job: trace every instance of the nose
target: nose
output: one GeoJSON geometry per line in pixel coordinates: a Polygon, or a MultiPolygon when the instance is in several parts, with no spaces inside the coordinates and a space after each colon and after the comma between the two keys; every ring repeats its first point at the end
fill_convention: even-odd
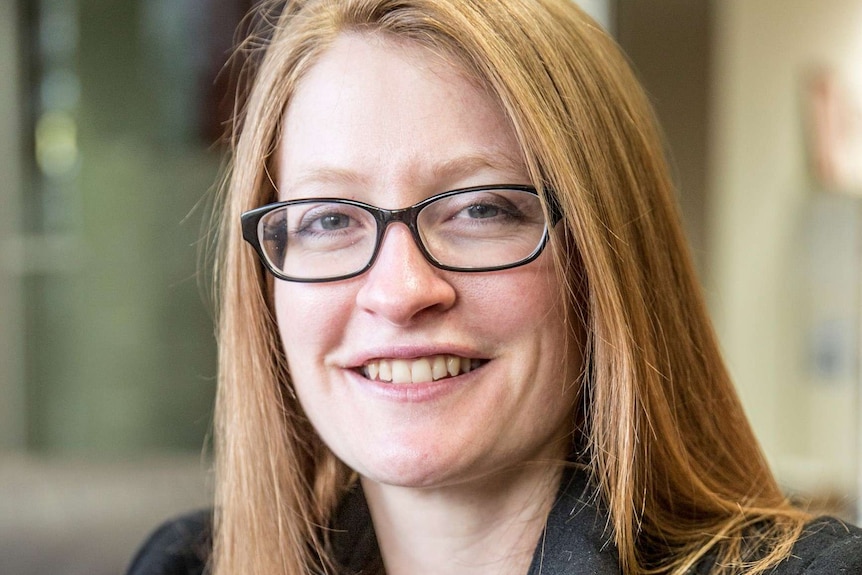
{"type": "Polygon", "coordinates": [[[445,273],[434,267],[425,259],[408,228],[403,224],[398,223],[388,226],[373,267],[362,278],[364,282],[357,295],[357,305],[371,313],[381,316],[393,325],[403,326],[408,324],[420,315],[433,311],[444,311],[454,305],[456,296],[454,287],[446,280],[445,273]]]}

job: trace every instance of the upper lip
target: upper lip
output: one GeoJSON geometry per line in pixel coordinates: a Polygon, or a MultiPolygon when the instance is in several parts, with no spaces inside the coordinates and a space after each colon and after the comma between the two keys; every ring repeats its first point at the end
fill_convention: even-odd
{"type": "Polygon", "coordinates": [[[425,345],[415,346],[408,345],[386,346],[367,348],[347,356],[345,361],[340,362],[344,368],[359,368],[372,361],[384,359],[398,359],[409,360],[440,355],[450,355],[473,359],[489,359],[488,356],[476,350],[466,346],[448,345],[425,345]]]}

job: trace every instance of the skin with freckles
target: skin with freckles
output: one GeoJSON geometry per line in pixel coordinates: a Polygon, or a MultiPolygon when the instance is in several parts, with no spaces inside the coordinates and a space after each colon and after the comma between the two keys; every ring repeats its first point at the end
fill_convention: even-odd
{"type": "MultiPolygon", "coordinates": [[[[421,492],[427,502],[430,493],[447,493],[474,509],[495,494],[494,508],[507,509],[503,499],[544,490],[540,509],[548,506],[555,486],[538,486],[534,479],[548,476],[547,461],[564,459],[568,449],[575,389],[567,380],[577,366],[568,365],[562,296],[549,247],[537,260],[517,268],[497,272],[465,273],[441,271],[426,262],[404,224],[390,225],[373,269],[353,279],[315,284],[275,281],[276,316],[297,396],[317,432],[334,453],[362,477],[378,530],[385,517],[382,493],[401,493],[387,502],[421,492]],[[443,355],[473,359],[471,372],[424,383],[392,383],[369,378],[366,366],[386,360],[413,360],[443,355]],[[522,464],[539,461],[540,470],[522,464]]],[[[354,199],[391,209],[409,206],[439,192],[467,186],[528,183],[513,132],[498,106],[455,68],[419,47],[358,35],[341,36],[303,78],[287,110],[278,155],[279,200],[326,196],[354,199]]]]}

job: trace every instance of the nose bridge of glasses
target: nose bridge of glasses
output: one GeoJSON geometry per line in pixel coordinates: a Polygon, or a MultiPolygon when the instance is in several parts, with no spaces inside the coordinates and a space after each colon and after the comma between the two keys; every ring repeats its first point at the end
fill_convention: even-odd
{"type": "Polygon", "coordinates": [[[417,222],[417,217],[422,205],[403,208],[392,209],[376,208],[375,215],[378,221],[378,232],[376,253],[374,259],[376,260],[378,254],[383,246],[390,224],[397,223],[403,224],[407,229],[412,237],[416,247],[425,260],[433,265],[435,263],[430,258],[419,232],[417,222]]]}
{"type": "Polygon", "coordinates": [[[411,227],[415,221],[418,210],[418,206],[411,206],[411,207],[392,209],[377,208],[377,215],[380,222],[385,229],[390,223],[399,222],[411,227]]]}
{"type": "Polygon", "coordinates": [[[391,209],[377,208],[376,214],[378,221],[378,242],[382,242],[386,234],[389,225],[393,223],[400,223],[406,226],[422,251],[422,241],[417,226],[417,216],[420,206],[412,206],[405,208],[391,209]]]}

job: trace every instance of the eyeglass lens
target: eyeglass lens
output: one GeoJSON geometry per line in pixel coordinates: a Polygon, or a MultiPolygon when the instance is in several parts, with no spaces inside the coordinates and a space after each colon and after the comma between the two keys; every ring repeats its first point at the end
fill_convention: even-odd
{"type": "MultiPolygon", "coordinates": [[[[542,245],[545,233],[545,220],[540,200],[534,193],[519,190],[493,189],[447,195],[425,205],[416,217],[416,224],[425,252],[439,264],[446,267],[467,270],[502,267],[527,259],[542,245]]],[[[350,275],[366,267],[374,256],[377,247],[378,221],[370,210],[360,206],[336,201],[303,201],[282,206],[267,213],[259,222],[258,235],[264,255],[272,266],[286,276],[304,279],[324,279],[350,275]]]]}

